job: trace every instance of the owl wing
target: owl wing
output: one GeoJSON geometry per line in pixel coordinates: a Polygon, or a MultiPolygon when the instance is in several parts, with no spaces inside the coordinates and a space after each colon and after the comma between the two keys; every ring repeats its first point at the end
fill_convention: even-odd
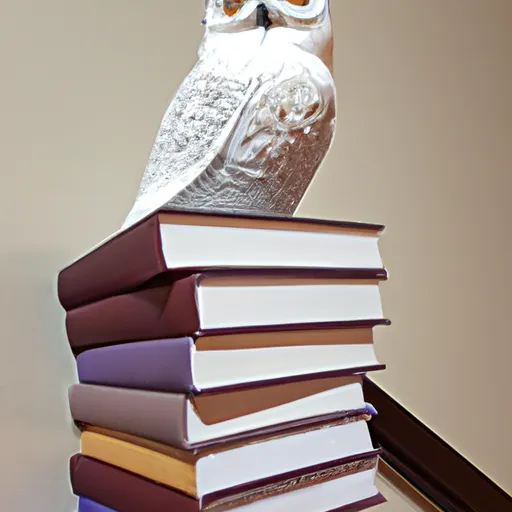
{"type": "Polygon", "coordinates": [[[252,55],[261,42],[252,36],[251,41],[239,46],[244,52],[234,52],[232,47],[236,45],[232,34],[211,51],[201,52],[200,59],[177,91],[164,116],[159,129],[140,185],[139,192],[131,210],[124,223],[122,230],[165,204],[199,176],[208,166],[222,148],[238,121],[241,112],[258,86],[250,71],[252,55]],[[227,42],[230,48],[224,48],[227,42]]]}
{"type": "Polygon", "coordinates": [[[294,45],[280,45],[276,47],[267,44],[261,50],[269,55],[279,55],[278,48],[286,57],[286,61],[282,63],[280,71],[270,80],[260,80],[261,86],[254,92],[244,108],[241,118],[231,139],[225,165],[241,169],[254,176],[260,175],[268,165],[268,160],[276,157],[284,144],[295,141],[299,134],[315,134],[312,130],[316,123],[324,117],[328,111],[333,114],[332,106],[335,102],[335,84],[331,73],[319,58],[302,50],[294,45]]]}

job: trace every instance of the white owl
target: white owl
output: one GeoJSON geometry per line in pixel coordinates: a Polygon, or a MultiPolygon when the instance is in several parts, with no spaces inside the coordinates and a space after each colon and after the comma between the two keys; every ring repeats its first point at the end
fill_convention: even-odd
{"type": "Polygon", "coordinates": [[[206,0],[205,33],[199,52],[199,60],[176,93],[162,120],[136,200],[124,223],[124,229],[160,207],[185,210],[293,215],[331,145],[334,136],[336,111],[335,86],[332,74],[333,44],[329,0],[206,0]]]}

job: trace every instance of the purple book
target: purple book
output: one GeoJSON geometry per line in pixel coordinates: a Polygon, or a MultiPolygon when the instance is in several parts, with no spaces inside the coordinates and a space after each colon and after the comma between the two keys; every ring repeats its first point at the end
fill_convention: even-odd
{"type": "Polygon", "coordinates": [[[285,346],[260,346],[252,340],[249,348],[237,349],[232,347],[231,341],[224,338],[214,346],[215,340],[197,341],[190,337],[154,340],[113,345],[88,350],[78,355],[77,360],[78,376],[81,383],[146,390],[180,393],[225,392],[241,388],[249,388],[307,380],[349,376],[383,369],[375,354],[371,334],[371,328],[335,331],[323,331],[301,332],[303,344],[295,340],[296,333],[277,333],[272,336],[285,346]],[[316,344],[325,336],[325,344],[316,344]]]}
{"type": "Polygon", "coordinates": [[[78,512],[116,512],[115,510],[99,504],[93,501],[83,497],[80,497],[79,500],[78,512]]]}
{"type": "Polygon", "coordinates": [[[78,379],[82,383],[160,391],[180,392],[184,393],[192,391],[194,387],[192,371],[192,354],[194,347],[193,338],[187,338],[168,339],[115,345],[94,349],[81,353],[77,358],[78,379]]]}

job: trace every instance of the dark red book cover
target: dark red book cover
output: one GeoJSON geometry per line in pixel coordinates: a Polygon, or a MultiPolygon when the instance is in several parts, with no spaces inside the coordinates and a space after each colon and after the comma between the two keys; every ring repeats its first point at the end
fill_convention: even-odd
{"type": "MultiPolygon", "coordinates": [[[[110,296],[125,293],[138,287],[167,271],[175,272],[176,277],[207,269],[211,267],[186,266],[182,268],[169,268],[166,263],[162,248],[161,225],[166,223],[170,217],[178,225],[185,216],[187,225],[253,227],[279,229],[290,231],[307,231],[313,233],[323,231],[334,233],[363,233],[377,235],[383,231],[383,225],[289,217],[203,213],[187,213],[160,210],[143,219],[126,230],[114,235],[60,271],[58,278],[58,297],[63,308],[67,311],[110,296]]],[[[202,251],[201,240],[197,240],[197,251],[202,251]]]]}
{"type": "MultiPolygon", "coordinates": [[[[78,454],[72,457],[70,461],[71,484],[75,495],[84,497],[121,512],[201,512],[199,501],[191,497],[183,495],[172,489],[148,480],[134,474],[78,454]]],[[[327,512],[359,512],[380,504],[387,500],[379,493],[370,498],[336,509],[327,512]]],[[[226,510],[225,507],[218,510],[226,510]]]]}
{"type": "MultiPolygon", "coordinates": [[[[211,276],[231,277],[236,275],[253,277],[266,276],[317,279],[363,279],[379,281],[387,279],[386,269],[354,269],[342,271],[316,270],[270,271],[213,271],[196,274],[174,281],[168,276],[154,285],[142,288],[133,292],[114,296],[76,308],[66,313],[66,328],[69,342],[74,353],[78,354],[83,350],[109,344],[189,336],[199,336],[204,334],[199,321],[199,308],[197,292],[201,280],[211,276]]],[[[331,328],[337,327],[335,322],[320,324],[309,324],[305,322],[300,324],[242,327],[221,330],[225,334],[237,332],[272,331],[331,328]]],[[[338,323],[340,328],[370,326],[390,323],[386,320],[379,318],[370,320],[358,320],[338,323]]],[[[207,334],[215,334],[211,329],[207,334]]]]}

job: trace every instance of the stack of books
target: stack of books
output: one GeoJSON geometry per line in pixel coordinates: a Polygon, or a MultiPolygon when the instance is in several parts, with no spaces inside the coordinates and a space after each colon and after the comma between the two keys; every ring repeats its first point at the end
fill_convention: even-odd
{"type": "Polygon", "coordinates": [[[66,328],[70,346],[76,358],[79,382],[69,389],[70,410],[81,434],[81,449],[70,461],[72,489],[79,498],[79,511],[158,512],[226,511],[255,512],[315,512],[364,510],[385,501],[374,484],[380,452],[373,446],[367,423],[377,411],[363,399],[362,382],[365,373],[385,368],[376,358],[373,341],[374,327],[390,324],[382,312],[379,286],[387,277],[377,245],[384,226],[302,219],[159,211],[103,242],[59,272],[58,295],[66,314],[66,328]]]}

